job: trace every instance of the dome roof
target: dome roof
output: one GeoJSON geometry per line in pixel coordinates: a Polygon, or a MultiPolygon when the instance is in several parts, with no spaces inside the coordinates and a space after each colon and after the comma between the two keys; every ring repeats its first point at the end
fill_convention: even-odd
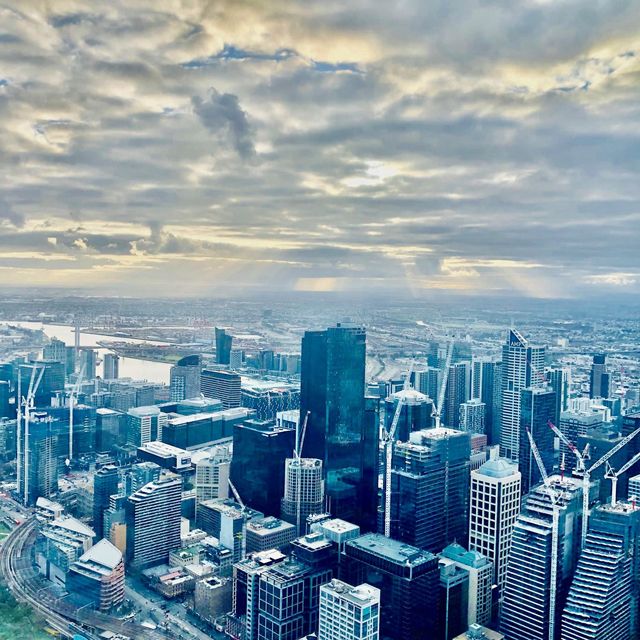
{"type": "Polygon", "coordinates": [[[514,474],[518,469],[517,465],[504,458],[496,458],[498,459],[491,460],[483,464],[478,470],[479,473],[486,476],[497,478],[507,477],[514,474]]]}
{"type": "Polygon", "coordinates": [[[396,401],[400,400],[402,398],[406,404],[417,404],[429,402],[431,401],[428,396],[412,388],[402,389],[392,394],[390,397],[391,400],[396,401]]]}

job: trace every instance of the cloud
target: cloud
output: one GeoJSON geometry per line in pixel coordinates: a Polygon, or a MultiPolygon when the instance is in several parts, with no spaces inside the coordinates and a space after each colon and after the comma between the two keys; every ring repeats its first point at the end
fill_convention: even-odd
{"type": "Polygon", "coordinates": [[[211,87],[207,99],[203,99],[198,96],[191,98],[194,111],[202,123],[208,130],[217,135],[224,134],[228,136],[240,157],[246,160],[251,158],[256,154],[251,134],[251,129],[246,112],[242,110],[237,96],[227,93],[221,94],[211,87]]]}

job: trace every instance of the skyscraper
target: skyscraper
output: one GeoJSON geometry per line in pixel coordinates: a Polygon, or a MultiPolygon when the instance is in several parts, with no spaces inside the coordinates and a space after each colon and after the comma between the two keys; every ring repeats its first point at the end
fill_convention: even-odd
{"type": "Polygon", "coordinates": [[[366,434],[367,426],[364,391],[366,336],[363,327],[338,325],[323,331],[307,331],[302,340],[301,391],[301,416],[310,411],[302,456],[322,459],[326,483],[325,488],[332,514],[356,523],[367,531],[376,528],[376,513],[370,496],[377,495],[377,477],[368,475],[365,482],[365,469],[376,466],[378,452],[376,447],[377,431],[373,434],[366,434]]]}
{"type": "Polygon", "coordinates": [[[107,380],[119,379],[119,361],[120,357],[114,353],[105,353],[103,357],[103,378],[107,380]]]}
{"type": "Polygon", "coordinates": [[[131,408],[127,413],[127,442],[136,447],[149,442],[158,440],[162,440],[163,428],[167,423],[168,419],[167,414],[162,412],[156,405],[131,408]]]}
{"type": "Polygon", "coordinates": [[[444,407],[442,419],[443,424],[453,429],[458,429],[460,425],[460,406],[469,399],[470,389],[470,364],[467,362],[459,362],[450,366],[444,398],[444,407]]]}
{"type": "Polygon", "coordinates": [[[556,394],[556,407],[554,424],[559,425],[561,414],[569,409],[570,390],[571,382],[571,370],[567,367],[557,367],[549,370],[547,375],[550,386],[556,394]]]}
{"type": "Polygon", "coordinates": [[[229,365],[230,363],[230,355],[232,347],[232,336],[227,334],[225,329],[216,327],[215,330],[216,356],[216,360],[218,364],[229,365]]]}
{"type": "Polygon", "coordinates": [[[130,496],[126,504],[127,530],[127,545],[126,549],[128,561],[134,567],[143,568],[168,561],[170,552],[180,547],[182,479],[174,474],[166,474],[157,480],[145,485],[130,496]]]}
{"type": "Polygon", "coordinates": [[[530,447],[530,442],[526,432],[529,431],[536,443],[543,461],[545,468],[551,472],[555,466],[554,433],[547,424],[554,419],[556,407],[556,399],[555,392],[550,388],[533,387],[521,390],[521,431],[519,441],[519,467],[522,474],[522,493],[527,493],[531,487],[542,480],[539,470],[530,447]]]}
{"type": "Polygon", "coordinates": [[[638,572],[640,545],[640,512],[630,503],[618,503],[599,506],[594,509],[589,520],[589,528],[585,546],[580,556],[562,616],[561,640],[630,640],[637,632],[638,588],[638,572]]]}
{"type": "Polygon", "coordinates": [[[96,378],[97,358],[97,352],[94,348],[88,347],[82,347],[80,350],[80,369],[84,368],[83,376],[85,380],[92,380],[96,378]]]}
{"type": "Polygon", "coordinates": [[[284,490],[285,468],[285,460],[290,457],[295,445],[295,430],[277,427],[271,423],[265,423],[249,420],[244,423],[235,425],[233,433],[233,454],[230,471],[232,481],[245,504],[268,515],[279,515],[284,490]]]}
{"type": "Polygon", "coordinates": [[[557,562],[555,575],[556,589],[552,584],[553,533],[551,500],[548,489],[543,485],[535,486],[526,497],[522,512],[518,517],[514,527],[505,585],[501,621],[501,630],[508,640],[546,640],[557,637],[561,615],[579,554],[582,513],[582,485],[578,480],[565,478],[562,482],[559,476],[550,476],[550,484],[559,493],[558,510],[558,531],[557,562]],[[555,607],[555,615],[551,617],[552,599],[555,607]],[[556,633],[549,633],[552,625],[556,633]]]}
{"type": "Polygon", "coordinates": [[[379,624],[380,590],[365,583],[355,587],[335,579],[320,587],[320,598],[318,640],[379,640],[379,624]]]}
{"type": "Polygon", "coordinates": [[[241,406],[241,378],[239,374],[226,371],[204,369],[201,374],[201,392],[206,397],[220,400],[223,404],[223,408],[227,409],[241,406]]]}
{"type": "Polygon", "coordinates": [[[301,537],[305,532],[305,524],[309,515],[324,513],[324,486],[322,466],[322,461],[318,459],[306,458],[288,458],[285,462],[285,473],[284,496],[282,500],[281,511],[282,519],[299,527],[298,533],[301,537]]]}
{"type": "Polygon", "coordinates": [[[109,508],[110,502],[110,496],[118,494],[119,473],[118,468],[114,465],[105,465],[96,471],[93,481],[93,528],[96,534],[96,539],[99,540],[104,537],[103,524],[103,513],[109,508]]]}
{"type": "Polygon", "coordinates": [[[396,432],[396,440],[401,441],[407,441],[411,432],[432,427],[433,402],[429,397],[414,389],[408,388],[395,392],[385,400],[385,420],[387,429],[391,428],[398,402],[402,401],[402,405],[396,432]]]}
{"type": "Polygon", "coordinates": [[[507,342],[503,345],[502,362],[502,376],[500,444],[501,455],[511,459],[517,462],[520,450],[520,438],[521,434],[520,419],[521,390],[530,387],[544,386],[545,381],[543,372],[545,351],[543,347],[533,346],[529,344],[521,334],[514,329],[509,329],[507,336],[507,342]]]}
{"type": "Polygon", "coordinates": [[[612,379],[607,367],[605,354],[594,354],[590,375],[590,398],[599,398],[597,397],[607,398],[611,396],[612,386],[612,379]]]}
{"type": "Polygon", "coordinates": [[[195,464],[195,477],[196,505],[206,500],[224,498],[228,498],[229,490],[228,484],[230,473],[231,454],[228,446],[219,445],[209,452],[203,457],[198,459],[195,464]]]}
{"type": "Polygon", "coordinates": [[[485,433],[485,418],[486,404],[478,399],[472,399],[460,405],[459,428],[461,431],[465,431],[469,433],[485,433]]]}
{"type": "Polygon", "coordinates": [[[440,552],[446,545],[457,540],[466,540],[468,531],[470,434],[443,428],[435,428],[412,433],[409,442],[396,444],[394,448],[391,476],[391,537],[435,553],[440,552]]]}
{"type": "Polygon", "coordinates": [[[201,358],[199,355],[192,355],[181,358],[170,370],[170,400],[173,402],[178,402],[182,400],[199,396],[201,392],[201,373],[202,369],[201,358]]]}
{"type": "Polygon", "coordinates": [[[493,581],[502,591],[505,581],[513,528],[520,511],[521,491],[521,475],[516,464],[504,459],[491,459],[478,469],[471,472],[471,488],[469,534],[469,549],[477,551],[487,557],[493,564],[493,581]]]}

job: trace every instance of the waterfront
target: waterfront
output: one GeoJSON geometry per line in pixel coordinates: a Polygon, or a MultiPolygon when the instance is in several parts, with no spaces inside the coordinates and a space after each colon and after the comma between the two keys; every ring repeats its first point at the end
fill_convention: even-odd
{"type": "MultiPolygon", "coordinates": [[[[125,357],[120,357],[120,377],[124,378],[128,377],[138,380],[146,380],[151,382],[168,384],[170,364],[166,363],[125,357]]],[[[36,322],[2,320],[2,324],[18,326],[43,331],[48,338],[54,337],[64,341],[68,345],[73,345],[75,341],[74,327],[68,325],[52,324],[45,324],[36,322]]],[[[80,345],[87,347],[96,347],[100,358],[112,350],[99,347],[98,343],[105,340],[105,335],[87,333],[80,333],[80,345]]],[[[136,344],[141,344],[153,341],[122,337],[117,337],[118,341],[136,344]]]]}

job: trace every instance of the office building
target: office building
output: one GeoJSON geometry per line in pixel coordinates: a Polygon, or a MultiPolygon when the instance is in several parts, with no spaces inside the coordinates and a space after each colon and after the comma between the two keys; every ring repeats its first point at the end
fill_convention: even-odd
{"type": "Polygon", "coordinates": [[[433,424],[434,402],[428,397],[413,388],[398,390],[385,400],[385,427],[390,430],[398,404],[402,402],[396,433],[396,441],[407,441],[411,433],[418,430],[430,428],[433,424]]]}
{"type": "Polygon", "coordinates": [[[509,329],[507,336],[507,340],[502,349],[501,390],[500,452],[504,456],[517,462],[520,450],[521,424],[521,391],[526,388],[544,386],[544,365],[545,351],[544,347],[530,345],[521,334],[514,329],[509,329]]]}
{"type": "Polygon", "coordinates": [[[420,640],[437,637],[437,615],[439,584],[439,570],[437,557],[429,552],[382,535],[370,533],[348,541],[344,545],[342,561],[345,580],[351,584],[360,584],[366,580],[381,591],[380,622],[380,636],[394,640],[420,640]]]}
{"type": "Polygon", "coordinates": [[[533,387],[522,390],[520,406],[521,416],[521,431],[519,441],[519,466],[522,476],[522,492],[527,493],[532,486],[542,481],[539,469],[532,453],[527,431],[531,434],[539,450],[545,468],[551,473],[555,466],[554,432],[549,428],[549,422],[553,421],[555,416],[556,402],[555,392],[549,387],[533,387]]]}
{"type": "Polygon", "coordinates": [[[445,428],[435,428],[412,433],[410,442],[396,444],[393,455],[391,477],[391,537],[437,554],[448,544],[457,540],[466,540],[468,531],[470,434],[445,428]]]}
{"type": "Polygon", "coordinates": [[[289,545],[297,536],[296,526],[272,516],[269,516],[261,519],[255,519],[246,524],[246,553],[266,551],[270,549],[277,549],[288,551],[289,545]]]}
{"type": "MultiPolygon", "coordinates": [[[[586,436],[589,432],[602,429],[604,425],[602,414],[589,409],[584,411],[576,410],[569,410],[561,413],[558,427],[568,441],[575,445],[578,443],[580,437],[586,436]]],[[[560,441],[560,457],[564,456],[565,464],[565,472],[570,475],[576,465],[576,459],[574,455],[563,441],[560,441]]]]}
{"type": "Polygon", "coordinates": [[[106,380],[114,380],[119,378],[119,363],[120,357],[115,353],[111,353],[109,352],[104,354],[103,359],[103,378],[106,380]]]}
{"type": "Polygon", "coordinates": [[[470,391],[471,370],[469,362],[459,362],[449,367],[449,371],[442,410],[442,424],[453,429],[458,429],[460,425],[460,406],[469,399],[470,391]]]}
{"type": "Polygon", "coordinates": [[[226,333],[226,330],[221,328],[216,327],[215,330],[216,356],[216,360],[218,364],[229,365],[232,346],[232,336],[226,333]]]}
{"type": "Polygon", "coordinates": [[[334,578],[328,583],[320,587],[318,640],[378,640],[379,636],[380,598],[380,590],[365,583],[355,587],[334,578]]]}
{"type": "Polygon", "coordinates": [[[127,443],[135,447],[138,447],[146,443],[163,439],[163,428],[167,424],[168,418],[167,414],[163,413],[155,404],[150,406],[135,407],[128,410],[127,415],[127,443]]]}
{"type": "Polygon", "coordinates": [[[221,616],[228,613],[232,610],[232,588],[233,584],[230,578],[224,577],[212,576],[196,581],[194,592],[194,609],[199,618],[211,623],[221,616]]]}
{"type": "Polygon", "coordinates": [[[440,582],[439,605],[437,613],[437,621],[438,631],[435,637],[449,640],[463,631],[467,628],[469,589],[469,573],[463,568],[451,562],[445,562],[441,560],[439,564],[439,576],[440,582]]]}
{"type": "Polygon", "coordinates": [[[454,638],[453,640],[505,640],[504,634],[481,625],[477,624],[472,624],[467,631],[454,638]]]}
{"type": "Polygon", "coordinates": [[[53,361],[62,363],[66,363],[66,346],[63,341],[53,337],[48,344],[43,347],[43,360],[53,361]]]}
{"type": "Polygon", "coordinates": [[[145,485],[158,480],[161,474],[162,470],[158,464],[151,462],[141,462],[130,465],[132,466],[124,472],[124,481],[125,495],[129,496],[137,491],[145,485]]]}
{"type": "Polygon", "coordinates": [[[115,465],[107,464],[96,471],[93,480],[93,528],[96,534],[97,541],[101,539],[105,536],[103,529],[103,516],[110,504],[110,497],[119,493],[118,491],[119,477],[119,470],[115,465]]]}
{"type": "Polygon", "coordinates": [[[605,354],[594,354],[590,374],[590,381],[589,394],[590,398],[609,398],[612,394],[612,379],[611,375],[608,371],[605,354]]]}
{"type": "Polygon", "coordinates": [[[378,450],[376,429],[369,433],[370,421],[366,419],[365,380],[366,335],[363,328],[339,324],[324,331],[306,331],[302,340],[301,385],[301,416],[309,415],[306,438],[302,455],[322,460],[325,477],[325,490],[332,514],[360,525],[364,530],[373,530],[376,526],[376,511],[372,496],[377,495],[377,475],[366,472],[377,467],[378,450]]]}
{"type": "Polygon", "coordinates": [[[95,426],[96,452],[111,452],[117,444],[124,444],[126,437],[124,433],[124,427],[126,420],[125,414],[106,408],[97,408],[95,413],[96,417],[95,426]]]}
{"type": "Polygon", "coordinates": [[[426,369],[415,370],[412,375],[413,379],[413,387],[418,391],[433,400],[437,400],[439,392],[441,373],[439,369],[431,367],[427,367],[426,369]]]}
{"type": "Polygon", "coordinates": [[[16,409],[15,405],[12,405],[10,401],[11,395],[11,383],[8,381],[0,381],[0,418],[6,418],[15,417],[16,413],[16,409]]]}
{"type": "Polygon", "coordinates": [[[31,411],[28,429],[24,418],[20,438],[17,471],[18,493],[25,503],[34,505],[38,497],[48,498],[58,490],[58,432],[51,417],[48,413],[40,411],[31,411]]]}
{"type": "Polygon", "coordinates": [[[243,424],[235,425],[233,436],[233,456],[231,462],[231,478],[245,504],[266,514],[273,515],[279,514],[284,490],[285,468],[285,460],[290,457],[295,445],[295,431],[285,428],[279,428],[272,424],[248,420],[243,424]]]}
{"type": "Polygon", "coordinates": [[[586,542],[579,559],[562,616],[561,640],[629,640],[636,636],[637,629],[640,534],[640,512],[632,504],[620,502],[614,506],[610,504],[596,507],[591,514],[586,542]]]}
{"type": "Polygon", "coordinates": [[[40,369],[43,369],[42,377],[34,395],[34,403],[36,407],[46,407],[50,405],[52,399],[56,396],[58,392],[64,392],[65,384],[65,364],[55,361],[44,360],[40,361],[31,361],[28,363],[19,365],[18,372],[20,388],[22,396],[26,397],[32,377],[33,375],[34,384],[40,374],[40,369]]]}
{"type": "Polygon", "coordinates": [[[142,445],[137,448],[137,458],[142,462],[149,462],[154,463],[162,468],[177,474],[184,474],[190,472],[192,467],[191,457],[191,453],[187,451],[159,441],[152,441],[142,445]]]}
{"type": "Polygon", "coordinates": [[[202,364],[200,356],[194,354],[182,358],[174,365],[170,368],[170,401],[177,402],[191,398],[195,398],[201,394],[201,378],[202,364]]]}
{"type": "Polygon", "coordinates": [[[178,476],[173,474],[166,474],[157,480],[145,485],[130,496],[126,504],[127,526],[127,551],[128,563],[137,568],[142,568],[167,562],[171,551],[180,547],[181,509],[182,479],[178,476]]]}
{"type": "Polygon", "coordinates": [[[239,374],[227,371],[204,369],[201,375],[201,393],[208,398],[217,399],[221,401],[224,409],[235,408],[241,406],[241,378],[239,374]]]}
{"type": "Polygon", "coordinates": [[[67,582],[68,591],[78,594],[90,601],[94,608],[104,613],[108,613],[118,606],[123,603],[125,594],[125,573],[122,552],[107,540],[103,539],[92,547],[70,566],[67,582]]]}
{"type": "Polygon", "coordinates": [[[92,380],[96,378],[97,368],[97,352],[94,348],[88,347],[82,347],[79,352],[80,363],[79,364],[79,371],[83,371],[83,380],[92,380]]]}
{"type": "Polygon", "coordinates": [[[518,517],[513,530],[511,547],[505,585],[500,630],[508,640],[547,640],[551,637],[558,637],[560,618],[579,555],[582,513],[582,484],[579,480],[550,476],[551,487],[558,493],[558,535],[556,585],[554,590],[552,583],[551,561],[552,557],[552,511],[550,492],[543,484],[531,489],[524,502],[522,512],[518,517]],[[555,613],[552,618],[550,612],[552,598],[555,604],[555,613]]]}
{"type": "Polygon", "coordinates": [[[311,515],[319,514],[324,512],[324,484],[322,466],[322,460],[310,458],[286,458],[285,465],[284,494],[281,505],[281,515],[282,519],[296,526],[299,535],[303,535],[307,518],[311,515]]]}
{"type": "Polygon", "coordinates": [[[199,414],[206,414],[224,411],[223,410],[222,402],[217,399],[207,398],[200,393],[195,397],[187,398],[175,404],[175,412],[182,416],[189,416],[199,414]]]}
{"type": "Polygon", "coordinates": [[[478,399],[472,399],[461,404],[459,411],[459,430],[471,433],[476,433],[485,434],[485,418],[486,404],[478,399]]]}
{"type": "Polygon", "coordinates": [[[628,478],[628,494],[629,500],[633,499],[640,504],[640,475],[636,475],[628,478]]]}
{"type": "Polygon", "coordinates": [[[490,459],[477,470],[471,472],[471,487],[469,533],[469,549],[480,553],[490,561],[493,567],[493,581],[502,591],[505,581],[513,528],[520,512],[521,496],[521,475],[516,464],[504,459],[490,459]]]}
{"type": "Polygon", "coordinates": [[[299,389],[290,385],[267,383],[258,383],[258,381],[254,381],[242,386],[241,392],[241,406],[255,411],[256,419],[264,421],[276,419],[277,413],[299,409],[300,403],[300,393],[299,389]]]}
{"type": "Polygon", "coordinates": [[[559,425],[562,413],[569,410],[569,405],[571,386],[571,370],[567,367],[551,368],[547,373],[549,387],[556,393],[556,406],[554,424],[559,425]]]}
{"type": "Polygon", "coordinates": [[[230,474],[231,454],[229,446],[219,445],[204,454],[204,457],[198,457],[195,463],[195,479],[196,501],[197,505],[206,500],[211,500],[223,498],[228,498],[229,492],[229,485],[228,485],[230,474]]]}

